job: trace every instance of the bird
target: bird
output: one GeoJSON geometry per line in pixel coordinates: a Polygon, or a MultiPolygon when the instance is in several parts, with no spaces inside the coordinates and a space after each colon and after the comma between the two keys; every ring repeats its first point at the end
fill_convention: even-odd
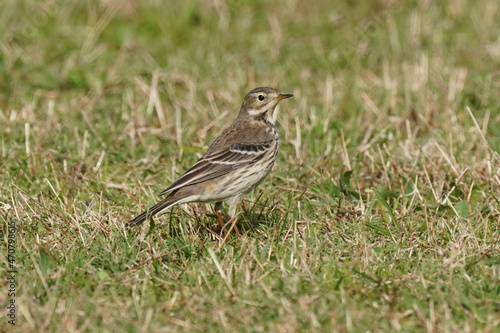
{"type": "Polygon", "coordinates": [[[235,220],[237,206],[242,200],[245,195],[257,187],[267,176],[270,172],[276,159],[280,143],[273,115],[275,109],[280,101],[292,97],[292,94],[284,94],[270,87],[259,87],[250,91],[245,97],[239,112],[234,122],[218,136],[199,160],[180,177],[158,195],[166,197],[145,211],[127,222],[130,227],[139,225],[159,213],[176,204],[196,202],[207,203],[215,203],[214,210],[224,231],[225,223],[221,214],[223,202],[229,205],[228,213],[231,222],[235,220]]]}

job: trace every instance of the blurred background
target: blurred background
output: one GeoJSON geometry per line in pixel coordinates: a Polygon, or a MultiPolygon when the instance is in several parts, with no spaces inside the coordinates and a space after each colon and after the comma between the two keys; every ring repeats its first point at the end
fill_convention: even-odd
{"type": "MultiPolygon", "coordinates": [[[[328,152],[333,167],[340,161],[350,170],[353,166],[334,148],[342,129],[347,149],[356,147],[356,155],[372,145],[408,136],[421,145],[437,138],[447,142],[450,131],[462,137],[464,145],[471,142],[464,136],[473,124],[470,112],[474,116],[492,148],[499,151],[499,100],[494,92],[499,90],[500,49],[497,2],[436,1],[323,1],[255,2],[242,4],[236,1],[128,1],[54,1],[3,1],[1,17],[2,26],[0,72],[0,101],[3,130],[3,157],[14,160],[30,148],[32,168],[43,162],[35,156],[46,149],[52,149],[50,157],[69,164],[132,163],[159,153],[166,157],[182,146],[193,146],[202,149],[234,118],[244,95],[256,86],[270,86],[297,95],[293,105],[287,105],[286,113],[278,116],[288,138],[283,141],[294,144],[291,164],[300,166],[328,152]],[[21,143],[27,135],[34,138],[28,147],[21,143]],[[121,160],[111,158],[115,153],[121,160]]],[[[478,162],[478,155],[458,149],[456,158],[467,164],[478,162]]]]}

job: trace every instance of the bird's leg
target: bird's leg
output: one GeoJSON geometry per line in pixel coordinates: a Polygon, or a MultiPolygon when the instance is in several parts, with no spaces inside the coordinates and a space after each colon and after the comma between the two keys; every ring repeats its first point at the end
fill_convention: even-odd
{"type": "Polygon", "coordinates": [[[225,223],[221,213],[222,207],[222,202],[216,202],[215,204],[215,208],[214,208],[216,216],[218,217],[220,226],[221,226],[222,233],[226,234],[225,225],[225,223]]]}
{"type": "Polygon", "coordinates": [[[236,216],[231,217],[229,221],[228,222],[229,226],[229,230],[225,230],[227,225],[224,221],[224,219],[221,212],[222,210],[222,202],[216,202],[215,207],[214,209],[217,217],[218,217],[222,232],[223,240],[226,241],[233,228],[239,238],[241,235],[238,228],[236,224],[237,221],[236,216]]]}
{"type": "Polygon", "coordinates": [[[242,195],[238,195],[234,197],[233,197],[228,201],[229,205],[229,208],[228,213],[230,217],[229,223],[231,224],[229,231],[230,233],[233,228],[234,228],[236,233],[239,238],[241,235],[237,226],[237,221],[236,212],[237,204],[241,202],[242,198],[242,195]]]}
{"type": "Polygon", "coordinates": [[[237,220],[236,216],[230,219],[228,223],[232,224],[231,225],[229,229],[229,234],[234,227],[234,229],[238,237],[242,236],[241,235],[237,226],[237,220]]]}
{"type": "Polygon", "coordinates": [[[224,232],[224,237],[222,241],[224,243],[226,243],[231,232],[234,227],[234,229],[237,235],[237,237],[240,237],[241,235],[238,229],[236,224],[237,220],[236,216],[233,216],[228,222],[230,225],[228,232],[224,232]]]}

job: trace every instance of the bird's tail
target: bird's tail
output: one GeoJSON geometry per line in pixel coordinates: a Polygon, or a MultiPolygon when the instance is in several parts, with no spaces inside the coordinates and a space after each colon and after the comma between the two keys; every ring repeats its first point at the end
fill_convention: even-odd
{"type": "Polygon", "coordinates": [[[127,222],[127,226],[130,227],[136,226],[141,224],[148,219],[167,208],[171,206],[176,204],[181,199],[169,196],[153,206],[149,208],[145,211],[131,220],[127,222]]]}

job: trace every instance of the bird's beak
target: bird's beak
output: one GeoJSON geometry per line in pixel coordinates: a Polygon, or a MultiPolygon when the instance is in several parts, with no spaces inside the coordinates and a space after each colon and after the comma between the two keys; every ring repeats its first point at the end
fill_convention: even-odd
{"type": "Polygon", "coordinates": [[[279,94],[279,96],[274,98],[274,100],[278,101],[292,97],[293,97],[293,94],[279,94]]]}

